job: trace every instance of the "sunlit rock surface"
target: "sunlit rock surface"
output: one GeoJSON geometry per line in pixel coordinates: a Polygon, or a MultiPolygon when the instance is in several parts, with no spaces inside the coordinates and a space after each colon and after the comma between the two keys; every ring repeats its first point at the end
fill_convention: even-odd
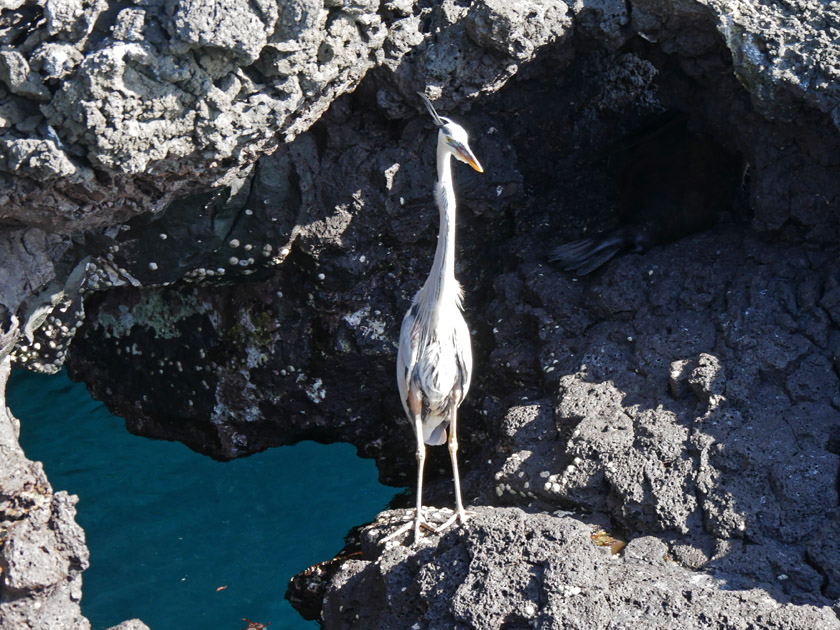
{"type": "Polygon", "coordinates": [[[611,555],[609,547],[593,545],[592,528],[571,516],[531,513],[515,508],[479,508],[466,528],[440,537],[431,535],[415,548],[379,542],[390,529],[387,523],[394,513],[387,513],[362,533],[362,554],[345,562],[328,587],[324,598],[323,619],[325,628],[363,627],[368,628],[408,627],[416,623],[426,627],[496,628],[511,624],[520,627],[589,629],[634,626],[648,628],[742,627],[745,621],[763,628],[839,628],[840,622],[830,608],[808,605],[778,604],[761,589],[730,590],[723,574],[715,576],[693,572],[673,560],[666,545],[656,537],[639,537],[630,542],[619,555],[611,555]]]}

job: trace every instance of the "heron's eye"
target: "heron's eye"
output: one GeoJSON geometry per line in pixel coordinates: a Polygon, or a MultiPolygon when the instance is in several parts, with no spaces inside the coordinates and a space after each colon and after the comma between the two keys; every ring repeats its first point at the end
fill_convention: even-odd
{"type": "Polygon", "coordinates": [[[446,140],[449,144],[450,143],[452,142],[452,138],[450,136],[446,136],[446,140]]]}

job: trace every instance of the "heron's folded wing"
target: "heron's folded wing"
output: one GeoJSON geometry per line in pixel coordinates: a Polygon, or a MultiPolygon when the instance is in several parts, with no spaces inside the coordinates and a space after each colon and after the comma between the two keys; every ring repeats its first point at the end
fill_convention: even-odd
{"type": "Polygon", "coordinates": [[[457,401],[458,405],[467,396],[471,381],[472,363],[471,340],[469,328],[463,317],[458,317],[459,321],[456,325],[455,334],[455,342],[456,357],[460,378],[461,398],[457,401]]]}
{"type": "Polygon", "coordinates": [[[402,323],[399,341],[396,370],[398,388],[401,400],[407,416],[411,417],[408,405],[408,391],[412,372],[417,360],[420,337],[416,315],[417,311],[416,304],[412,304],[412,306],[405,316],[402,323]]]}

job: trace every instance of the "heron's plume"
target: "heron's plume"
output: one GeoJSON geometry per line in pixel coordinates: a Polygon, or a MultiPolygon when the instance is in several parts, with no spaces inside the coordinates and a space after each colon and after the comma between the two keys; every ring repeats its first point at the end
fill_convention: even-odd
{"type": "Polygon", "coordinates": [[[437,126],[441,127],[445,126],[443,121],[436,111],[428,97],[422,92],[416,92],[422,98],[425,105],[427,109],[433,118],[434,121],[437,126]]]}

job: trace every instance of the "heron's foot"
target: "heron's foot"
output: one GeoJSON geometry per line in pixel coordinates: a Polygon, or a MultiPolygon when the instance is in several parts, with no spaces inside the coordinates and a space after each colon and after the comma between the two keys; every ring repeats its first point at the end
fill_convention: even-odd
{"type": "Polygon", "coordinates": [[[462,509],[457,511],[441,525],[435,529],[436,533],[440,534],[453,525],[456,521],[463,525],[472,517],[476,514],[462,509]]]}
{"type": "Polygon", "coordinates": [[[434,526],[427,522],[422,513],[422,511],[418,517],[415,509],[415,516],[408,522],[379,541],[384,544],[391,540],[397,539],[414,528],[414,543],[420,538],[420,532],[421,528],[435,533],[437,530],[434,526]]]}

